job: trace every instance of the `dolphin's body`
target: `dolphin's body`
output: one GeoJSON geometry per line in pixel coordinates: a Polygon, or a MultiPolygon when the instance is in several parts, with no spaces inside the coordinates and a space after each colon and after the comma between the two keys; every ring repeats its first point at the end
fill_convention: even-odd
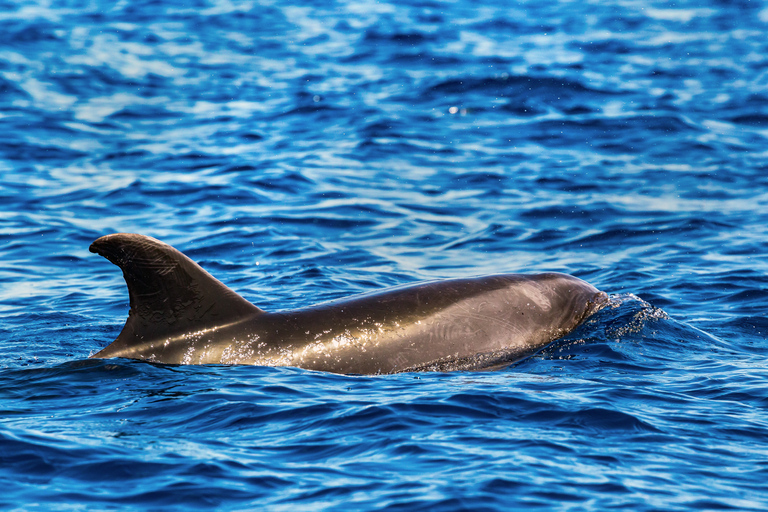
{"type": "Polygon", "coordinates": [[[531,354],[568,333],[606,303],[606,295],[580,279],[564,274],[517,275],[511,274],[430,282],[398,287],[296,310],[268,314],[247,301],[177,250],[153,238],[134,234],[112,234],[97,239],[89,248],[122,268],[130,296],[130,314],[118,339],[91,357],[102,358],[121,357],[173,364],[245,364],[294,367],[339,373],[373,374],[423,370],[481,369],[509,363],[531,354]]]}

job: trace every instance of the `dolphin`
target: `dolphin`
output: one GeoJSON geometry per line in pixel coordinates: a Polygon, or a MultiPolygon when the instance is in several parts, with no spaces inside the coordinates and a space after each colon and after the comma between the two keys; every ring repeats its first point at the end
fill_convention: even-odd
{"type": "Polygon", "coordinates": [[[121,357],[167,364],[204,364],[284,366],[344,374],[383,374],[412,371],[475,370],[502,367],[530,355],[571,331],[608,303],[606,294],[578,278],[557,272],[534,275],[507,274],[419,283],[396,287],[294,310],[275,312],[263,311],[227,287],[178,250],[154,238],[136,234],[116,233],[99,238],[91,244],[90,251],[103,256],[122,269],[130,297],[130,312],[122,331],[110,345],[90,357],[101,358],[121,357]]]}

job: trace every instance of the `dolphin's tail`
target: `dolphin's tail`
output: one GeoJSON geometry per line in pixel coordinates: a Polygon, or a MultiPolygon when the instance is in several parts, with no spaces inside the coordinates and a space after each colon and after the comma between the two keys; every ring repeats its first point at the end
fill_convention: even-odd
{"type": "Polygon", "coordinates": [[[118,233],[101,237],[91,244],[90,251],[99,254],[121,268],[128,288],[130,300],[130,312],[124,328],[115,341],[103,350],[92,356],[102,358],[119,356],[122,352],[143,340],[160,339],[180,334],[191,332],[257,315],[263,312],[216,279],[189,258],[172,247],[151,237],[135,234],[118,233]]]}

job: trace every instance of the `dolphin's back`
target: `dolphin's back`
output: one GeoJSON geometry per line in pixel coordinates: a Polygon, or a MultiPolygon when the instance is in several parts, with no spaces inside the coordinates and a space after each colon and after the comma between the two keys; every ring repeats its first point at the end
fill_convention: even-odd
{"type": "MultiPolygon", "coordinates": [[[[423,283],[285,313],[272,330],[280,330],[282,348],[290,346],[291,366],[341,373],[390,373],[398,371],[476,369],[513,361],[529,355],[570,332],[604,304],[605,294],[584,281],[568,275],[551,273],[535,275],[508,274],[423,283]]],[[[257,321],[268,322],[272,315],[268,313],[257,321]]]]}
{"type": "Polygon", "coordinates": [[[584,281],[565,274],[518,275],[510,274],[447,280],[403,286],[292,311],[268,313],[249,303],[176,249],[153,238],[134,234],[113,234],[98,239],[89,247],[121,268],[130,293],[130,313],[118,339],[92,357],[124,357],[173,364],[244,364],[291,366],[331,372],[369,374],[419,370],[477,369],[523,358],[571,331],[604,303],[606,295],[584,281]]]}

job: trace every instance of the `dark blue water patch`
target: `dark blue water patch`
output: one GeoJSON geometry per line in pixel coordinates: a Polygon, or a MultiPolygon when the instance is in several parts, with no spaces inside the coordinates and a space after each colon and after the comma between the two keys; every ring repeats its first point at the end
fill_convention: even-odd
{"type": "MultiPolygon", "coordinates": [[[[506,74],[482,78],[468,77],[445,81],[431,86],[422,93],[422,97],[433,100],[440,105],[446,105],[453,97],[454,106],[457,102],[462,108],[460,112],[464,115],[473,114],[495,113],[507,117],[511,114],[517,117],[526,118],[544,114],[553,108],[567,115],[581,115],[600,112],[602,103],[617,93],[613,91],[604,91],[594,90],[574,81],[548,78],[533,78],[529,76],[514,76],[506,74]]],[[[450,103],[442,108],[448,110],[450,103]]]]}
{"type": "Polygon", "coordinates": [[[768,115],[762,114],[745,114],[747,115],[742,115],[731,118],[731,121],[738,124],[743,124],[758,127],[760,127],[768,125],[768,115]]]}
{"type": "Polygon", "coordinates": [[[617,55],[623,55],[633,53],[636,48],[625,42],[614,40],[607,40],[605,41],[598,41],[576,42],[570,43],[574,48],[589,54],[606,55],[604,54],[617,55]]]}
{"type": "Polygon", "coordinates": [[[56,25],[39,22],[32,26],[24,24],[20,24],[15,27],[9,27],[10,30],[4,34],[0,41],[6,45],[14,47],[22,47],[25,45],[52,42],[58,42],[62,39],[56,36],[55,31],[56,25]]]}
{"type": "Polygon", "coordinates": [[[380,42],[393,42],[393,43],[405,46],[412,46],[421,45],[427,42],[435,40],[436,36],[428,34],[415,32],[409,33],[403,33],[383,34],[374,30],[366,32],[364,39],[364,43],[373,43],[374,45],[380,42]]]}
{"type": "Polygon", "coordinates": [[[130,107],[122,109],[110,115],[107,119],[119,122],[125,122],[127,121],[145,119],[149,117],[153,118],[153,123],[166,119],[176,118],[176,114],[167,110],[161,106],[139,105],[141,106],[130,107]]]}
{"type": "Polygon", "coordinates": [[[527,76],[516,76],[505,75],[498,77],[455,79],[446,81],[433,85],[424,92],[434,96],[457,95],[464,95],[478,92],[499,97],[514,97],[524,95],[536,95],[549,97],[554,93],[560,96],[567,95],[586,94],[593,95],[599,92],[590,89],[577,82],[544,77],[540,78],[534,78],[527,76]]]}
{"type": "Polygon", "coordinates": [[[496,32],[505,35],[539,34],[551,32],[555,29],[554,25],[536,23],[536,24],[525,23],[524,21],[512,19],[510,16],[504,14],[470,25],[475,31],[481,33],[496,32]]]}
{"type": "MultiPolygon", "coordinates": [[[[608,151],[632,152],[641,150],[645,146],[645,141],[636,135],[650,131],[657,131],[662,133],[681,132],[695,133],[697,130],[680,119],[673,117],[642,117],[634,116],[629,118],[605,120],[557,120],[539,121],[530,126],[532,133],[508,133],[512,140],[518,140],[522,138],[529,138],[546,146],[559,147],[567,147],[577,144],[589,144],[608,151]]],[[[668,143],[669,151],[673,146],[668,143]]]]}
{"type": "Polygon", "coordinates": [[[752,346],[757,350],[762,350],[762,342],[768,335],[768,320],[764,317],[745,316],[736,318],[727,323],[727,327],[738,330],[750,336],[753,340],[744,344],[746,346],[752,346]]]}
{"type": "Polygon", "coordinates": [[[54,163],[58,161],[67,161],[85,156],[85,152],[57,146],[45,144],[34,144],[26,142],[18,141],[16,142],[10,142],[0,143],[0,153],[9,160],[13,160],[27,162],[31,161],[40,162],[49,162],[54,163]]]}
{"type": "Polygon", "coordinates": [[[30,98],[29,94],[24,91],[24,90],[13,83],[13,82],[0,77],[0,92],[5,98],[9,99],[13,97],[29,100],[30,98]]]}
{"type": "MultiPolygon", "coordinates": [[[[595,222],[619,213],[619,212],[613,205],[607,204],[591,204],[587,206],[574,206],[565,208],[562,206],[551,206],[532,208],[520,214],[523,219],[539,220],[551,220],[560,218],[577,219],[587,222],[595,222]]],[[[552,185],[557,189],[569,191],[573,191],[571,180],[558,180],[554,182],[547,180],[544,184],[548,187],[552,185]]],[[[578,191],[588,190],[594,187],[585,185],[578,191]]]]}

